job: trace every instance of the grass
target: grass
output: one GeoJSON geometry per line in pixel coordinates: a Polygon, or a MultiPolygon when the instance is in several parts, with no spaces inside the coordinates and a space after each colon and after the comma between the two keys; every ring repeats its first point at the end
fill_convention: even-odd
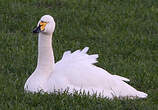
{"type": "Polygon", "coordinates": [[[90,110],[94,109],[115,110],[158,110],[158,2],[155,0],[70,0],[1,0],[0,3],[0,110],[32,110],[36,109],[40,110],[68,110],[72,109],[79,110],[90,110]],[[37,35],[31,34],[32,30],[37,23],[41,16],[46,14],[49,14],[53,16],[56,22],[56,29],[53,38],[53,44],[56,62],[61,58],[64,51],[80,49],[86,46],[90,47],[89,53],[97,53],[100,55],[98,65],[113,74],[117,74],[128,78],[132,81],[128,83],[137,89],[146,92],[150,96],[146,99],[127,100],[129,99],[120,100],[116,99],[110,100],[103,98],[97,98],[94,96],[88,96],[76,94],[72,95],[68,95],[66,92],[62,94],[61,93],[48,95],[49,94],[30,94],[24,92],[23,87],[26,80],[35,69],[37,60],[37,35]]]}

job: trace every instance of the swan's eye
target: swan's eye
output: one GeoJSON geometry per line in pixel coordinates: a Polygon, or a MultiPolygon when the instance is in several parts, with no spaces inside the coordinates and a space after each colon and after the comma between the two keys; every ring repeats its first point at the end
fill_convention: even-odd
{"type": "Polygon", "coordinates": [[[43,31],[45,30],[45,26],[47,25],[47,22],[41,21],[39,25],[40,25],[40,30],[43,31]]]}

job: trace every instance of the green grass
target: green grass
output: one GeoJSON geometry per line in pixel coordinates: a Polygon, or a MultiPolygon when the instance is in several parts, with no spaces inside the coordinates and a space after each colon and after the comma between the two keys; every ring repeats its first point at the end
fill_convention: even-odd
{"type": "Polygon", "coordinates": [[[0,3],[0,109],[3,110],[55,110],[68,110],[72,109],[77,110],[97,110],[101,109],[108,110],[158,110],[158,1],[154,0],[1,0],[0,3]],[[137,89],[145,92],[149,95],[147,99],[127,100],[128,99],[120,100],[116,99],[112,100],[82,95],[67,95],[66,92],[62,94],[61,93],[48,95],[48,94],[40,95],[42,94],[28,94],[24,92],[23,87],[26,80],[36,67],[37,59],[37,35],[33,35],[31,32],[36,25],[41,16],[46,14],[49,14],[53,16],[56,22],[56,29],[53,38],[53,45],[56,61],[57,61],[61,58],[64,51],[69,50],[75,51],[74,50],[83,48],[86,46],[90,47],[89,53],[97,53],[100,55],[98,65],[113,74],[117,74],[128,78],[132,81],[128,83],[137,89]]]}

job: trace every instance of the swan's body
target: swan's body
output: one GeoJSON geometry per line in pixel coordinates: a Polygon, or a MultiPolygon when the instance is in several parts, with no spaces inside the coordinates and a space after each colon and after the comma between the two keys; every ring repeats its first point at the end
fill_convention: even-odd
{"type": "Polygon", "coordinates": [[[25,84],[24,88],[26,91],[35,92],[43,91],[49,93],[54,92],[54,90],[64,90],[68,88],[71,93],[74,89],[78,91],[85,91],[85,93],[89,93],[88,92],[92,95],[94,93],[100,94],[105,97],[109,98],[118,97],[129,97],[136,98],[134,97],[142,98],[146,98],[147,94],[136,90],[136,89],[124,82],[125,81],[129,81],[129,79],[120,76],[114,75],[112,75],[105,70],[101,68],[94,65],[93,64],[97,62],[98,55],[97,54],[93,55],[89,55],[87,54],[88,48],[89,47],[87,47],[82,50],[78,50],[72,53],[69,51],[65,52],[61,60],[56,63],[54,63],[54,57],[52,47],[52,35],[55,27],[55,23],[53,18],[48,15],[44,15],[41,19],[38,24],[38,32],[40,30],[39,29],[43,29],[41,24],[39,23],[42,21],[46,22],[46,26],[45,29],[39,32],[38,51],[38,62],[37,67],[30,77],[28,79],[25,84]]]}

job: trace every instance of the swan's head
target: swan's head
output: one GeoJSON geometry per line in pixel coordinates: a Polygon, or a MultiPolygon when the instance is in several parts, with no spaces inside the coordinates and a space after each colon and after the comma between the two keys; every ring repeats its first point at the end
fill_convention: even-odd
{"type": "Polygon", "coordinates": [[[37,25],[37,26],[33,31],[33,33],[39,33],[48,34],[52,34],[54,32],[55,26],[55,22],[52,16],[48,15],[43,15],[45,16],[42,16],[37,25]]]}

